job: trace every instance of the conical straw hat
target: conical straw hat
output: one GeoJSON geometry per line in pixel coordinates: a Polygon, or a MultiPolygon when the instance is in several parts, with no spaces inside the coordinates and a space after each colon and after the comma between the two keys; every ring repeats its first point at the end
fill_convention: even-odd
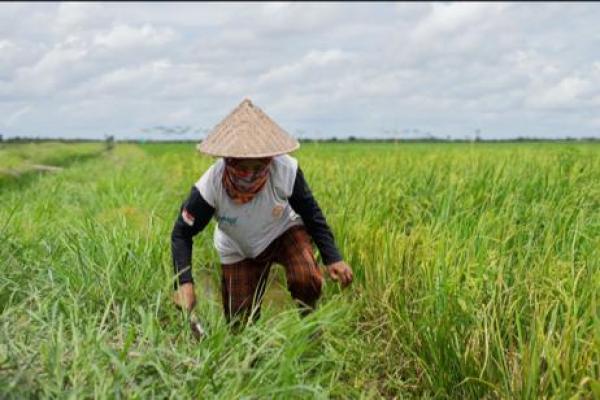
{"type": "Polygon", "coordinates": [[[240,158],[255,158],[270,157],[291,152],[299,148],[299,142],[284,130],[248,99],[244,99],[227,117],[225,117],[196,148],[200,151],[213,156],[240,158]]]}

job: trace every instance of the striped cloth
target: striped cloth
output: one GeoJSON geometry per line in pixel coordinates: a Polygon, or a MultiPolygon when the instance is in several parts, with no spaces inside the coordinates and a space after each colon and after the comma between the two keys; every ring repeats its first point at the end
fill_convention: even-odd
{"type": "Polygon", "coordinates": [[[254,321],[260,317],[260,306],[271,265],[277,263],[284,266],[286,273],[287,286],[294,300],[299,304],[302,314],[310,312],[315,306],[316,302],[320,296],[323,282],[323,276],[317,264],[313,251],[311,240],[304,226],[294,226],[276,239],[260,254],[255,258],[242,260],[232,264],[221,264],[222,274],[221,291],[226,320],[235,322],[246,321],[250,315],[254,321]]]}

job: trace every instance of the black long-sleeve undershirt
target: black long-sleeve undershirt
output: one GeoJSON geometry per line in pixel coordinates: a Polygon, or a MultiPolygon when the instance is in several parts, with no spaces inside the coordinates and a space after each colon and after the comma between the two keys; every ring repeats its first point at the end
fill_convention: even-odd
{"type": "Polygon", "coordinates": [[[304,177],[302,170],[298,167],[292,194],[288,200],[290,205],[295,212],[300,215],[308,232],[318,248],[324,263],[328,265],[343,259],[335,243],[333,234],[325,218],[304,177]]]}
{"type": "MultiPolygon", "coordinates": [[[[191,239],[206,227],[213,215],[215,210],[201,195],[194,185],[188,197],[180,207],[180,211],[174,225],[171,236],[171,244],[174,272],[178,277],[179,284],[183,284],[189,282],[193,282],[191,267],[193,239],[191,239]],[[188,211],[195,217],[193,225],[189,225],[184,221],[182,212],[185,208],[188,211]]],[[[178,285],[176,281],[174,285],[176,289],[178,285]]]]}
{"type": "MultiPolygon", "coordinates": [[[[179,284],[193,282],[191,267],[193,237],[205,228],[214,214],[215,209],[203,198],[194,185],[188,197],[180,207],[180,211],[173,228],[171,238],[171,245],[174,271],[178,278],[174,285],[176,289],[179,284]],[[193,225],[188,225],[183,218],[182,213],[185,208],[194,218],[193,225]]],[[[323,262],[327,265],[342,260],[341,254],[336,246],[333,234],[303,175],[302,171],[298,166],[292,194],[288,200],[291,207],[301,217],[306,228],[320,252],[323,262]]]]}

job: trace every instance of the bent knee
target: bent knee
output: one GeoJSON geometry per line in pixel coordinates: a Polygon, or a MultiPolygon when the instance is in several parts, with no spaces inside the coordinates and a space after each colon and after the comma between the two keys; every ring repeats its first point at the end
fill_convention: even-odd
{"type": "Polygon", "coordinates": [[[288,287],[293,297],[308,303],[312,303],[321,296],[323,282],[323,278],[320,272],[317,268],[306,269],[310,270],[314,270],[314,272],[307,272],[302,274],[298,274],[288,277],[288,287]]]}

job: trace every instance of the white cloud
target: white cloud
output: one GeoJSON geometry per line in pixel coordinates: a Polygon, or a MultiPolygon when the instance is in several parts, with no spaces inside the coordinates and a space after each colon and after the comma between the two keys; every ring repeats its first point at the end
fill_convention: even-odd
{"type": "Polygon", "coordinates": [[[459,2],[454,3],[433,3],[431,13],[420,21],[412,34],[418,39],[430,38],[471,29],[473,25],[478,25],[487,19],[491,19],[496,18],[501,11],[506,7],[505,4],[499,3],[459,2]]]}
{"type": "Polygon", "coordinates": [[[552,86],[543,88],[539,93],[532,94],[529,99],[529,104],[535,107],[544,108],[557,108],[576,107],[579,105],[577,100],[587,91],[593,88],[592,82],[589,81],[576,76],[569,76],[562,79],[556,84],[552,86]]]}
{"type": "Polygon", "coordinates": [[[259,83],[280,83],[285,81],[302,79],[307,72],[314,69],[326,68],[333,65],[338,65],[344,62],[351,60],[351,55],[338,49],[331,49],[323,51],[312,50],[305,55],[298,61],[269,69],[259,77],[259,83]]]}
{"type": "Polygon", "coordinates": [[[88,55],[88,50],[74,39],[73,37],[69,37],[65,42],[58,43],[51,49],[41,56],[39,60],[33,64],[20,67],[16,71],[16,76],[13,82],[13,89],[15,94],[28,93],[33,97],[46,94],[53,90],[60,89],[62,85],[68,85],[71,78],[68,74],[69,71],[74,72],[81,68],[83,59],[88,55]]]}
{"type": "Polygon", "coordinates": [[[307,135],[378,135],[382,132],[421,129],[441,136],[470,134],[478,127],[484,136],[600,134],[596,110],[600,103],[600,60],[597,55],[600,8],[596,4],[459,3],[252,3],[248,4],[184,3],[0,3],[0,111],[4,134],[52,134],[101,136],[108,130],[134,135],[147,127],[163,124],[211,127],[245,96],[250,96],[291,132],[303,131],[307,135]]]}
{"type": "Polygon", "coordinates": [[[7,116],[3,121],[3,125],[6,127],[11,127],[23,116],[28,113],[32,110],[32,108],[29,104],[25,106],[20,108],[15,111],[7,116]]]}
{"type": "Polygon", "coordinates": [[[338,22],[336,17],[340,10],[340,5],[333,3],[327,3],[323,2],[315,3],[290,3],[274,2],[262,4],[262,12],[260,16],[262,21],[258,28],[269,33],[288,34],[299,33],[303,33],[313,30],[322,29],[329,26],[333,23],[338,22]]]}
{"type": "Polygon", "coordinates": [[[6,54],[4,53],[14,47],[14,45],[11,41],[4,39],[2,40],[0,40],[0,51],[3,53],[0,53],[1,54],[6,54]]]}
{"type": "Polygon", "coordinates": [[[63,2],[58,4],[55,19],[51,27],[52,30],[60,34],[68,34],[69,32],[101,28],[111,21],[111,17],[107,11],[107,7],[101,3],[87,2],[63,2]]]}
{"type": "Polygon", "coordinates": [[[146,24],[138,28],[133,27],[126,25],[120,25],[113,27],[110,31],[97,33],[94,38],[94,44],[111,49],[127,49],[132,50],[140,47],[153,46],[161,46],[167,44],[176,38],[173,30],[166,28],[156,28],[149,24],[146,24]]]}

